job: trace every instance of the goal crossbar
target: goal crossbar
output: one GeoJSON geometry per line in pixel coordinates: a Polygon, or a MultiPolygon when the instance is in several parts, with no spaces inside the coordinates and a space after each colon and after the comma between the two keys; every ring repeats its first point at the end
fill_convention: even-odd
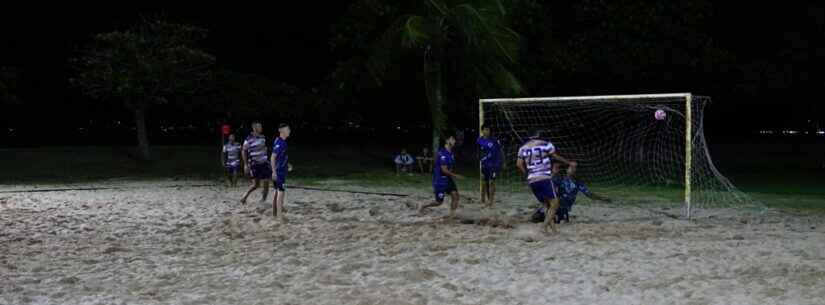
{"type": "Polygon", "coordinates": [[[518,98],[500,98],[480,99],[480,103],[496,103],[539,102],[566,101],[604,100],[638,99],[652,99],[650,100],[661,98],[687,98],[693,94],[690,93],[671,93],[667,94],[644,94],[622,95],[607,95],[585,96],[573,96],[551,97],[518,98]]]}

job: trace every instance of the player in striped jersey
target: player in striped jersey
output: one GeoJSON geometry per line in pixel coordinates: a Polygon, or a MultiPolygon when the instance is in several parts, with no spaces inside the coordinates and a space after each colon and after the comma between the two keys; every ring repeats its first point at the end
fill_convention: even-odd
{"type": "Polygon", "coordinates": [[[557,153],[555,147],[551,142],[540,139],[540,131],[537,130],[530,133],[529,141],[522,146],[518,152],[517,166],[522,173],[526,175],[530,187],[537,200],[542,203],[547,211],[544,223],[544,229],[546,233],[549,228],[556,232],[555,216],[556,212],[559,207],[559,202],[552,179],[552,165],[554,161],[558,161],[573,166],[577,165],[575,161],[568,161],[557,153]]]}
{"type": "Polygon", "coordinates": [[[222,153],[223,166],[225,167],[230,186],[235,187],[237,186],[237,182],[238,174],[240,170],[240,157],[241,145],[235,141],[235,137],[233,134],[229,134],[227,143],[223,146],[222,153]]]}
{"type": "Polygon", "coordinates": [[[261,202],[265,202],[268,194],[270,181],[272,176],[272,172],[268,161],[266,139],[262,132],[262,125],[258,122],[253,122],[252,127],[252,132],[244,142],[241,153],[243,161],[244,169],[245,174],[250,175],[252,179],[252,184],[241,200],[241,204],[245,204],[249,195],[260,186],[263,181],[263,189],[261,202]]]}

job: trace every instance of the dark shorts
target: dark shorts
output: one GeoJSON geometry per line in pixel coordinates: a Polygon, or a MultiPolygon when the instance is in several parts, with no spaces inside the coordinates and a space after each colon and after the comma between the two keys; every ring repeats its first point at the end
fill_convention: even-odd
{"type": "Polygon", "coordinates": [[[566,208],[568,210],[572,210],[572,207],[575,201],[564,199],[566,197],[560,197],[559,199],[560,207],[566,208]]]}
{"type": "Polygon", "coordinates": [[[556,198],[556,194],[554,186],[552,180],[548,179],[531,183],[529,185],[534,195],[539,202],[544,203],[548,201],[556,198]]]}
{"type": "Polygon", "coordinates": [[[500,168],[492,167],[482,167],[482,172],[484,181],[491,181],[496,180],[500,172],[500,168]]]}
{"type": "Polygon", "coordinates": [[[279,191],[285,192],[286,174],[287,173],[278,172],[276,171],[275,179],[273,182],[274,188],[279,191]]]}
{"type": "Polygon", "coordinates": [[[238,173],[240,169],[240,166],[238,165],[225,165],[225,169],[229,174],[233,174],[233,175],[238,173]]]}
{"type": "Polygon", "coordinates": [[[252,164],[250,168],[251,178],[259,180],[267,180],[272,178],[272,171],[270,165],[265,163],[260,163],[256,164],[252,164]]]}
{"type": "Polygon", "coordinates": [[[447,195],[457,191],[457,188],[453,180],[454,179],[448,179],[448,182],[446,186],[437,186],[439,187],[434,186],[434,190],[435,198],[436,202],[441,203],[445,200],[444,199],[447,195]]]}

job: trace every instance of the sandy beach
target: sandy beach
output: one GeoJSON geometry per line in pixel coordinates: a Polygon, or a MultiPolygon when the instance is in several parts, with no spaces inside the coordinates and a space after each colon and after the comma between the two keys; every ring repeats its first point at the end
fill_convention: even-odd
{"type": "MultiPolygon", "coordinates": [[[[574,223],[561,225],[559,235],[542,234],[538,225],[526,222],[531,203],[507,202],[494,211],[479,209],[478,203],[466,201],[456,221],[446,221],[446,204],[418,216],[412,207],[431,198],[427,190],[390,190],[411,196],[391,196],[295,189],[288,190],[288,223],[276,222],[262,204],[238,204],[243,187],[206,186],[210,181],[118,181],[103,185],[113,189],[17,193],[8,192],[27,189],[20,186],[0,186],[0,220],[0,304],[708,304],[825,304],[825,222],[822,217],[792,215],[772,212],[761,221],[740,221],[734,216],[706,222],[675,219],[641,208],[590,203],[576,205],[574,223]]],[[[249,202],[257,202],[260,194],[252,194],[249,202]]]]}

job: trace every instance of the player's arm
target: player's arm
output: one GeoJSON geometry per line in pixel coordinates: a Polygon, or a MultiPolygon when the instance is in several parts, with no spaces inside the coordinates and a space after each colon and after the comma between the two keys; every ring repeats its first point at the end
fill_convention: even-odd
{"type": "Polygon", "coordinates": [[[463,179],[464,177],[453,172],[449,170],[447,166],[445,165],[441,165],[441,172],[446,175],[451,177],[459,179],[463,179]]]}
{"type": "Polygon", "coordinates": [[[612,201],[611,199],[605,196],[599,195],[592,192],[591,192],[583,182],[578,181],[576,186],[579,190],[580,192],[586,196],[591,199],[609,203],[613,202],[612,201]]]}
{"type": "Polygon", "coordinates": [[[225,147],[222,147],[221,152],[221,166],[224,166],[227,162],[227,152],[225,147]]]}
{"type": "Polygon", "coordinates": [[[587,196],[592,199],[601,201],[609,203],[612,203],[612,199],[611,199],[607,197],[592,193],[590,193],[590,196],[587,196]]]}
{"type": "Polygon", "coordinates": [[[608,198],[608,197],[596,194],[589,191],[587,192],[581,192],[584,194],[589,198],[591,199],[609,203],[612,203],[612,199],[608,198]]]}
{"type": "Polygon", "coordinates": [[[248,169],[249,170],[247,165],[248,163],[248,157],[247,155],[248,143],[244,142],[244,143],[241,150],[241,154],[244,171],[246,173],[248,173],[248,169]]]}
{"type": "Polygon", "coordinates": [[[519,170],[521,172],[522,176],[526,176],[527,175],[527,171],[525,166],[525,162],[524,159],[520,158],[518,158],[516,162],[516,166],[519,170]]]}
{"type": "Polygon", "coordinates": [[[561,162],[570,166],[576,166],[576,161],[571,161],[563,157],[556,152],[554,152],[550,154],[553,158],[555,160],[557,160],[561,162]]]}

